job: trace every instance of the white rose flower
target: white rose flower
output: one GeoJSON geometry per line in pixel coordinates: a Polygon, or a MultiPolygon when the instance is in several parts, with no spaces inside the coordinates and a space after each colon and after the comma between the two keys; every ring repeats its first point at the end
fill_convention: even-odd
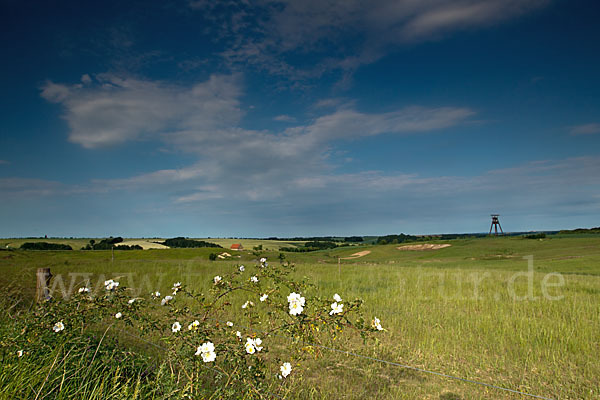
{"type": "Polygon", "coordinates": [[[258,282],[258,278],[256,276],[252,276],[250,279],[251,282],[256,283],[258,282]]]}
{"type": "Polygon", "coordinates": [[[112,279],[104,282],[106,290],[111,291],[115,289],[119,286],[119,282],[113,281],[112,279]]]}
{"type": "Polygon", "coordinates": [[[227,321],[226,324],[227,326],[232,327],[234,325],[233,322],[229,321],[227,321]]]}
{"type": "Polygon", "coordinates": [[[214,344],[211,342],[205,342],[198,348],[203,352],[211,352],[215,350],[214,344]]]}
{"type": "Polygon", "coordinates": [[[290,303],[289,307],[289,311],[290,315],[298,315],[302,313],[303,311],[303,306],[300,305],[300,303],[296,302],[292,303],[290,303]]]}
{"type": "Polygon", "coordinates": [[[335,302],[339,302],[338,303],[342,301],[342,299],[337,293],[335,294],[334,294],[333,298],[335,302]]]}
{"type": "Polygon", "coordinates": [[[215,360],[216,358],[215,348],[213,343],[211,342],[206,342],[199,346],[196,351],[195,355],[201,355],[204,362],[211,362],[215,360]]]}
{"type": "Polygon", "coordinates": [[[263,302],[268,298],[268,294],[264,294],[260,297],[260,301],[263,302]]]}
{"type": "Polygon", "coordinates": [[[121,312],[117,312],[119,313],[116,313],[114,317],[117,319],[120,319],[122,317],[122,313],[121,312]]]}
{"type": "Polygon", "coordinates": [[[254,354],[256,351],[255,346],[254,348],[253,343],[249,342],[248,341],[245,345],[246,352],[249,354],[254,354]]]}
{"type": "Polygon", "coordinates": [[[212,279],[214,280],[214,284],[216,285],[220,283],[222,279],[220,276],[216,276],[212,279]]]}
{"type": "Polygon", "coordinates": [[[196,320],[194,321],[188,325],[188,330],[190,330],[197,329],[199,326],[199,322],[200,321],[196,320]]]}
{"type": "Polygon", "coordinates": [[[169,301],[173,299],[173,297],[168,295],[164,297],[161,301],[161,305],[165,305],[169,303],[169,301]]]}
{"type": "Polygon", "coordinates": [[[244,264],[243,266],[242,264],[239,268],[240,273],[241,272],[244,272],[245,270],[244,264]]]}
{"type": "Polygon", "coordinates": [[[331,304],[331,306],[332,310],[329,313],[330,315],[342,313],[343,311],[343,304],[335,302],[331,304]]]}
{"type": "Polygon", "coordinates": [[[202,356],[203,362],[208,363],[206,362],[211,362],[215,361],[216,357],[216,353],[213,351],[214,352],[210,352],[202,353],[202,356]]]}
{"type": "Polygon", "coordinates": [[[134,303],[136,299],[135,298],[131,298],[133,299],[128,300],[128,304],[133,304],[134,303]]]}
{"type": "Polygon", "coordinates": [[[288,302],[299,301],[302,299],[301,295],[294,292],[291,292],[287,297],[288,302]]]}
{"type": "Polygon", "coordinates": [[[264,348],[261,346],[262,340],[259,338],[254,339],[250,338],[247,338],[247,341],[245,345],[246,352],[249,354],[253,354],[258,351],[259,352],[264,348]]]}
{"type": "Polygon", "coordinates": [[[178,291],[179,291],[181,287],[181,283],[179,282],[175,282],[177,283],[174,283],[172,288],[173,292],[173,293],[171,294],[176,295],[178,291]]]}
{"type": "Polygon", "coordinates": [[[83,288],[79,288],[78,292],[81,293],[86,293],[90,292],[90,289],[86,287],[81,287],[83,288]]]}
{"type": "Polygon", "coordinates": [[[305,304],[305,298],[301,296],[301,295],[294,292],[293,292],[289,295],[288,295],[287,299],[289,303],[289,313],[292,315],[298,315],[302,313],[303,312],[303,308],[305,304]]]}
{"type": "Polygon", "coordinates": [[[60,321],[56,323],[55,324],[53,327],[53,331],[55,332],[59,332],[65,329],[64,325],[62,321],[60,321]]]}
{"type": "Polygon", "coordinates": [[[254,303],[250,301],[246,301],[248,302],[245,302],[242,306],[243,309],[247,308],[249,306],[254,306],[254,303]]]}
{"type": "Polygon", "coordinates": [[[380,331],[384,330],[383,326],[382,328],[380,321],[381,322],[377,317],[374,317],[374,320],[372,322],[372,327],[380,331]]]}
{"type": "Polygon", "coordinates": [[[172,332],[175,333],[179,332],[181,329],[181,325],[177,320],[172,326],[172,332]]]}
{"type": "Polygon", "coordinates": [[[280,368],[281,374],[284,378],[288,376],[291,372],[292,368],[290,363],[289,362],[285,362],[280,368]]]}
{"type": "Polygon", "coordinates": [[[17,355],[18,357],[22,357],[23,355],[23,350],[19,350],[18,352],[17,350],[17,355]]]}

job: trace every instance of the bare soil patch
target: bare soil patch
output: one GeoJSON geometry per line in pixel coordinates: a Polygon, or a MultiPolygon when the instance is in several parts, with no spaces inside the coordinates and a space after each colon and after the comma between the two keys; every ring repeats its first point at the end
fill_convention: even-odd
{"type": "Polygon", "coordinates": [[[417,245],[408,245],[397,247],[398,250],[409,251],[419,251],[436,250],[449,247],[452,246],[449,244],[421,244],[417,245]]]}
{"type": "Polygon", "coordinates": [[[344,259],[350,259],[359,258],[367,255],[371,253],[371,251],[367,250],[359,252],[358,252],[351,255],[347,257],[341,258],[344,259]]]}

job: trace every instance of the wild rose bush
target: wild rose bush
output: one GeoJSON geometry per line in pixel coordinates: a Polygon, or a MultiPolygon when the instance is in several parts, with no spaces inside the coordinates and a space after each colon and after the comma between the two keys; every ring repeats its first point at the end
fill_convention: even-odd
{"type": "Polygon", "coordinates": [[[312,296],[313,287],[306,279],[296,280],[289,278],[295,267],[289,264],[270,265],[264,257],[253,267],[233,266],[230,273],[210,278],[211,287],[205,294],[180,282],[175,282],[166,295],[157,291],[143,297],[130,297],[131,290],[120,285],[117,278],[107,280],[102,288],[81,287],[75,296],[67,300],[54,299],[45,303],[33,312],[31,320],[21,332],[13,338],[11,345],[17,357],[36,351],[44,351],[44,347],[52,347],[59,341],[84,335],[89,328],[110,330],[125,329],[138,335],[158,337],[166,353],[164,365],[168,365],[172,375],[177,377],[177,396],[193,398],[209,395],[221,398],[263,398],[274,390],[283,390],[302,370],[303,360],[314,355],[314,344],[320,344],[349,330],[356,332],[366,341],[371,333],[384,330],[376,316],[366,322],[361,313],[362,299],[348,300],[334,292],[327,298],[312,296]],[[282,338],[287,339],[284,349],[275,343],[282,338]]]}

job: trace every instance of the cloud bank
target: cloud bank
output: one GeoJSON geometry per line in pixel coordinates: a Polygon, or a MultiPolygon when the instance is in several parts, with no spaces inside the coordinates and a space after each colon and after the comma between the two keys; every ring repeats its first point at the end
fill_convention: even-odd
{"type": "MultiPolygon", "coordinates": [[[[71,85],[49,82],[42,88],[41,96],[48,100],[61,105],[64,111],[63,116],[69,126],[69,140],[88,149],[119,145],[126,142],[143,140],[156,142],[159,146],[194,155],[197,159],[196,164],[177,170],[161,170],[122,180],[113,181],[109,185],[125,187],[146,182],[153,184],[195,181],[196,191],[182,194],[175,202],[183,203],[219,198],[235,193],[239,196],[255,200],[265,197],[266,191],[256,189],[269,187],[268,196],[278,195],[286,185],[307,176],[314,176],[327,171],[332,174],[336,167],[330,160],[330,152],[338,142],[385,134],[407,135],[439,131],[465,122],[476,113],[467,107],[435,107],[411,106],[384,113],[363,113],[348,105],[341,105],[305,123],[286,128],[282,131],[255,130],[245,129],[242,123],[245,112],[241,105],[243,86],[239,75],[213,75],[207,81],[199,82],[188,87],[171,85],[161,82],[101,75],[93,80],[85,74],[83,82],[71,85]]],[[[278,115],[275,119],[293,122],[289,117],[278,115]]]]}

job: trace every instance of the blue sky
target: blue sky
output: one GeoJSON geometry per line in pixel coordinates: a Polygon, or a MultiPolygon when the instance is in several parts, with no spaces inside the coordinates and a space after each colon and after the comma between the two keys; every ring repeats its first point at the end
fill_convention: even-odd
{"type": "Polygon", "coordinates": [[[180,1],[40,2],[4,1],[0,13],[2,35],[0,147],[0,236],[253,236],[337,235],[407,233],[480,232],[489,229],[489,213],[499,213],[504,228],[510,232],[600,226],[600,25],[600,7],[596,1],[524,0],[284,1],[180,1]]]}

